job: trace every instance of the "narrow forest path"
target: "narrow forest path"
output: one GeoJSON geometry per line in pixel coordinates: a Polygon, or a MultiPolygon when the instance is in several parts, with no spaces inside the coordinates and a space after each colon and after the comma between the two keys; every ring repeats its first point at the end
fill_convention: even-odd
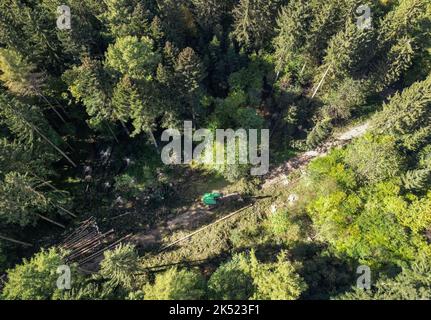
{"type": "MultiPolygon", "coordinates": [[[[191,232],[215,219],[216,213],[207,209],[198,199],[191,207],[182,208],[181,213],[173,218],[148,231],[135,234],[130,240],[142,248],[149,248],[159,246],[165,236],[181,230],[191,232]]],[[[336,135],[332,138],[313,150],[305,152],[291,159],[276,167],[271,169],[269,173],[264,178],[264,182],[262,185],[262,190],[279,183],[288,183],[287,177],[292,171],[304,168],[314,158],[326,155],[331,149],[345,145],[355,138],[364,135],[370,124],[366,122],[359,125],[355,126],[340,134],[336,135]]]]}
{"type": "Polygon", "coordinates": [[[312,159],[326,155],[331,149],[348,144],[353,138],[359,137],[365,134],[369,126],[369,122],[366,122],[359,125],[357,125],[340,134],[336,135],[313,150],[302,153],[297,156],[292,158],[278,166],[270,170],[270,172],[265,176],[262,188],[265,189],[277,183],[288,183],[287,176],[291,172],[305,167],[312,159]]]}
{"type": "Polygon", "coordinates": [[[131,239],[131,241],[136,243],[140,247],[145,249],[156,246],[161,243],[164,236],[174,233],[176,231],[181,230],[185,231],[187,230],[192,231],[214,219],[215,213],[209,210],[199,201],[197,201],[189,207],[181,209],[182,213],[171,219],[147,231],[135,234],[131,239]]]}

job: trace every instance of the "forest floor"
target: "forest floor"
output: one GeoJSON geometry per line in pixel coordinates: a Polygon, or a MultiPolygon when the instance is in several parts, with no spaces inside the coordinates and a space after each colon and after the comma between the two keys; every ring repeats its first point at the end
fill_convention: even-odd
{"type": "MultiPolygon", "coordinates": [[[[135,234],[131,240],[144,250],[160,246],[163,240],[177,231],[189,231],[190,233],[198,228],[211,222],[220,217],[222,212],[210,210],[201,203],[200,199],[196,199],[191,205],[180,208],[176,216],[162,223],[147,231],[135,234]]],[[[305,152],[288,160],[280,165],[271,169],[269,173],[264,178],[262,189],[266,189],[279,183],[288,184],[288,174],[295,170],[301,170],[314,158],[326,155],[332,148],[343,146],[353,139],[363,135],[368,129],[369,123],[365,122],[350,128],[348,130],[336,135],[318,147],[313,150],[305,152]]],[[[212,190],[201,190],[197,194],[203,193],[212,190]]]]}

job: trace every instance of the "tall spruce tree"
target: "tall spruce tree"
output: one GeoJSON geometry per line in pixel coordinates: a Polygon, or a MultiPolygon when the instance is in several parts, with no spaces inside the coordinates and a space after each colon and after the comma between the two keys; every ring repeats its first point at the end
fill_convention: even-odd
{"type": "Polygon", "coordinates": [[[150,13],[144,5],[144,1],[136,0],[105,0],[106,11],[100,14],[100,18],[108,28],[110,33],[114,38],[128,36],[136,36],[140,37],[148,34],[148,32],[150,13]]]}
{"type": "Polygon", "coordinates": [[[202,81],[206,75],[205,72],[204,67],[199,57],[192,48],[188,47],[179,53],[176,61],[175,68],[176,76],[179,82],[178,85],[179,90],[188,107],[185,109],[186,114],[191,115],[193,120],[199,111],[199,98],[202,92],[202,81]]]}
{"type": "Polygon", "coordinates": [[[381,91],[395,82],[412,66],[413,60],[416,56],[423,54],[430,44],[429,36],[431,25],[429,16],[426,12],[430,12],[431,5],[424,0],[407,0],[401,2],[391,11],[386,15],[381,23],[378,34],[377,43],[378,53],[374,62],[374,71],[372,75],[376,90],[381,91]]]}
{"type": "Polygon", "coordinates": [[[278,0],[240,0],[240,1],[233,10],[234,22],[234,26],[233,35],[239,44],[246,49],[257,51],[266,47],[271,39],[274,32],[275,20],[280,1],[278,0]]]}
{"type": "Polygon", "coordinates": [[[400,93],[396,93],[387,104],[384,104],[383,110],[373,119],[373,127],[376,132],[381,133],[388,134],[392,136],[406,148],[413,151],[417,150],[430,142],[431,136],[431,74],[423,81],[417,82],[410,86],[400,93]]]}

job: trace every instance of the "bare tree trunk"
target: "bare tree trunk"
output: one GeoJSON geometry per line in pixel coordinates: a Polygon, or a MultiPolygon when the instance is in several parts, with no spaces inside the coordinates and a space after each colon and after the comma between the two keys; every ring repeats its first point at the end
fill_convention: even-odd
{"type": "Polygon", "coordinates": [[[151,130],[147,130],[147,133],[150,139],[154,145],[158,153],[160,153],[158,144],[151,130]]]}
{"type": "Polygon", "coordinates": [[[66,209],[61,206],[57,205],[55,205],[57,208],[61,210],[75,218],[78,216],[74,214],[73,213],[66,209]]]}
{"type": "Polygon", "coordinates": [[[19,244],[25,246],[33,246],[32,244],[20,241],[7,237],[0,235],[0,239],[1,239],[11,242],[19,244]]]}
{"type": "Polygon", "coordinates": [[[119,141],[116,136],[109,124],[107,120],[106,122],[108,129],[113,137],[118,144],[119,142],[119,141]]]}
{"type": "MultiPolygon", "coordinates": [[[[77,217],[76,215],[59,205],[53,203],[49,200],[47,200],[47,202],[52,203],[54,207],[61,210],[75,218],[77,217]]],[[[41,193],[29,186],[28,187],[32,192],[36,193],[36,194],[44,199],[46,199],[46,197],[41,193]]],[[[44,183],[36,187],[40,187],[40,186],[45,184],[55,189],[56,191],[55,187],[54,187],[47,182],[44,182],[44,183]]]]}
{"type": "MultiPolygon", "coordinates": [[[[25,118],[21,117],[24,122],[25,122],[37,133],[47,142],[57,151],[64,157],[66,158],[73,167],[77,167],[77,165],[60,149],[53,143],[43,134],[40,132],[38,128],[31,123],[26,120],[25,118]]],[[[14,109],[10,104],[8,104],[12,111],[13,113],[14,109]]]]}
{"type": "Polygon", "coordinates": [[[65,226],[64,225],[59,223],[44,216],[39,214],[36,215],[38,216],[42,219],[49,222],[62,228],[65,229],[65,226]]]}
{"type": "Polygon", "coordinates": [[[33,87],[36,92],[43,100],[49,104],[51,108],[61,120],[64,123],[66,123],[65,119],[61,116],[61,115],[56,109],[48,100],[38,89],[33,86],[33,87]]]}
{"type": "Polygon", "coordinates": [[[331,65],[329,65],[318,85],[315,90],[311,98],[313,99],[317,93],[323,83],[324,80],[331,67],[331,65]]]}
{"type": "Polygon", "coordinates": [[[122,126],[125,132],[128,136],[130,136],[130,132],[123,121],[121,119],[120,121],[122,126]]]}
{"type": "Polygon", "coordinates": [[[303,75],[302,74],[304,71],[306,66],[306,62],[304,62],[304,64],[300,71],[299,75],[303,75]]]}
{"type": "Polygon", "coordinates": [[[70,164],[74,167],[77,167],[77,165],[60,149],[53,143],[44,135],[34,126],[30,123],[27,122],[33,129],[35,131],[47,142],[56,150],[65,158],[67,159],[70,164]]]}

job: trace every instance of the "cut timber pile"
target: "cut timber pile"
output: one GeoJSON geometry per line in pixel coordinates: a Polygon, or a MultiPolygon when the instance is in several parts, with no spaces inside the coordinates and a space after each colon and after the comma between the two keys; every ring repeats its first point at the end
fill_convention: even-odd
{"type": "Polygon", "coordinates": [[[103,254],[107,250],[111,250],[130,237],[130,234],[116,241],[113,228],[107,232],[103,233],[100,232],[94,217],[91,218],[81,223],[81,225],[66,237],[59,247],[68,251],[68,255],[66,257],[66,263],[76,263],[80,265],[90,262],[103,254]]]}

